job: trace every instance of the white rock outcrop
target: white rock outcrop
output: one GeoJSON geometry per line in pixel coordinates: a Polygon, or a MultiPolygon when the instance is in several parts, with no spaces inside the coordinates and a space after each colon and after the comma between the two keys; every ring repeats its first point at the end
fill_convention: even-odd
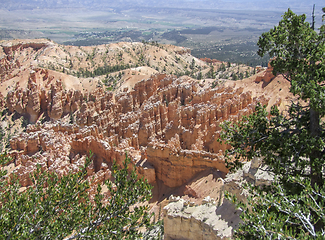
{"type": "Polygon", "coordinates": [[[245,202],[249,193],[243,186],[248,182],[257,185],[269,185],[273,179],[273,175],[267,171],[267,166],[262,166],[262,159],[256,158],[249,162],[244,164],[243,168],[233,173],[228,174],[225,179],[222,179],[223,185],[220,191],[220,197],[218,201],[216,201],[208,195],[202,201],[202,205],[195,205],[179,197],[170,196],[169,203],[164,209],[164,228],[165,240],[172,240],[176,239],[187,240],[208,240],[231,239],[233,234],[234,229],[236,229],[241,221],[240,216],[241,211],[235,208],[237,207],[229,201],[224,199],[223,195],[225,191],[235,195],[238,200],[245,202]]]}
{"type": "Polygon", "coordinates": [[[185,200],[181,199],[171,202],[164,208],[165,214],[164,226],[165,240],[179,239],[194,240],[210,240],[229,239],[232,235],[233,229],[236,228],[240,221],[239,216],[240,212],[229,202],[225,201],[223,205],[218,208],[213,199],[205,198],[204,204],[195,206],[188,204],[185,200]]]}

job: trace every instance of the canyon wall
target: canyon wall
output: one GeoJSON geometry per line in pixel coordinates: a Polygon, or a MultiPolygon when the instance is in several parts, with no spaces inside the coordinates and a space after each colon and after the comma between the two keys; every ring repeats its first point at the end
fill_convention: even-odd
{"type": "MultiPolygon", "coordinates": [[[[96,173],[102,169],[102,164],[110,165],[114,159],[122,163],[126,150],[138,168],[138,172],[143,175],[154,185],[158,180],[170,188],[181,186],[198,173],[208,169],[217,169],[223,172],[227,172],[221,152],[227,147],[218,142],[220,125],[224,120],[236,121],[244,115],[251,114],[257,102],[267,103],[266,98],[253,99],[250,92],[244,92],[242,88],[238,89],[220,86],[214,89],[201,87],[196,81],[187,77],[177,78],[171,75],[159,74],[137,83],[132,90],[116,94],[99,89],[86,95],[77,90],[63,90],[61,79],[51,79],[47,71],[43,69],[37,69],[29,75],[27,90],[16,86],[15,91],[8,92],[7,99],[7,105],[10,111],[29,116],[30,122],[35,122],[40,115],[50,119],[50,123],[31,125],[27,128],[27,133],[22,133],[12,138],[11,146],[16,165],[22,164],[23,170],[19,170],[27,176],[32,169],[33,164],[41,162],[44,167],[51,169],[53,161],[62,166],[57,168],[63,171],[76,168],[72,165],[90,150],[94,153],[94,166],[92,171],[96,173]],[[64,119],[71,116],[75,119],[75,124],[64,123],[64,119]],[[46,86],[39,83],[49,82],[46,86]]],[[[22,177],[25,186],[29,184],[26,177],[22,177]]]]}

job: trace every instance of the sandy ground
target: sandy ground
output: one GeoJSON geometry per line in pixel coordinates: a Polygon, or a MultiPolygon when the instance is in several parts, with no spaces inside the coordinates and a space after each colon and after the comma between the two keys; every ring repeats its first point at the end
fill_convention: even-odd
{"type": "Polygon", "coordinates": [[[265,97],[270,99],[268,105],[267,110],[270,110],[271,106],[272,106],[280,101],[279,109],[282,110],[286,109],[290,101],[293,97],[289,91],[290,83],[280,75],[276,77],[270,82],[267,85],[263,82],[255,83],[256,76],[263,75],[264,71],[258,74],[242,80],[233,81],[231,80],[225,80],[224,82],[225,86],[233,86],[237,88],[243,87],[245,92],[247,91],[251,91],[253,97],[258,97],[264,95],[265,97]]]}

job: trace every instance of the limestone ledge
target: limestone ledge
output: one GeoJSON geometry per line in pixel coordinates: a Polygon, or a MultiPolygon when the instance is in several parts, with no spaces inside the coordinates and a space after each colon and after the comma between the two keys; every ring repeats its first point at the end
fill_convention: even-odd
{"type": "Polygon", "coordinates": [[[199,240],[210,240],[230,239],[233,233],[233,229],[237,227],[240,221],[238,216],[239,216],[240,211],[236,211],[234,207],[230,202],[226,201],[222,205],[218,207],[215,201],[206,197],[203,205],[192,205],[181,199],[169,203],[164,209],[165,218],[164,221],[164,225],[165,239],[169,240],[174,239],[199,240]]]}

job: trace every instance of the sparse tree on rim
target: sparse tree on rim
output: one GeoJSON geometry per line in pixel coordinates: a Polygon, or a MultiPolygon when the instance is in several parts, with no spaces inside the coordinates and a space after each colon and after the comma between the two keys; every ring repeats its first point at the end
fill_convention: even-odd
{"type": "MultiPolygon", "coordinates": [[[[325,112],[325,28],[323,24],[319,30],[314,30],[306,20],[306,15],[296,15],[289,9],[284,15],[280,23],[268,32],[262,34],[258,42],[260,57],[269,54],[272,59],[271,64],[274,75],[281,74],[291,83],[290,91],[295,97],[291,104],[286,112],[280,112],[277,107],[272,107],[270,115],[263,106],[258,105],[254,113],[235,124],[229,122],[224,124],[222,137],[231,147],[226,154],[229,167],[236,168],[241,165],[240,161],[244,159],[250,160],[254,157],[261,157],[271,172],[275,174],[275,179],[272,185],[268,187],[250,187],[250,196],[248,200],[248,204],[238,203],[242,211],[243,223],[237,231],[236,236],[242,239],[323,239],[325,235],[325,188],[324,184],[325,146],[324,118],[325,112]],[[234,157],[235,161],[229,161],[234,157]]],[[[235,201],[235,197],[230,197],[235,201]]]]}

